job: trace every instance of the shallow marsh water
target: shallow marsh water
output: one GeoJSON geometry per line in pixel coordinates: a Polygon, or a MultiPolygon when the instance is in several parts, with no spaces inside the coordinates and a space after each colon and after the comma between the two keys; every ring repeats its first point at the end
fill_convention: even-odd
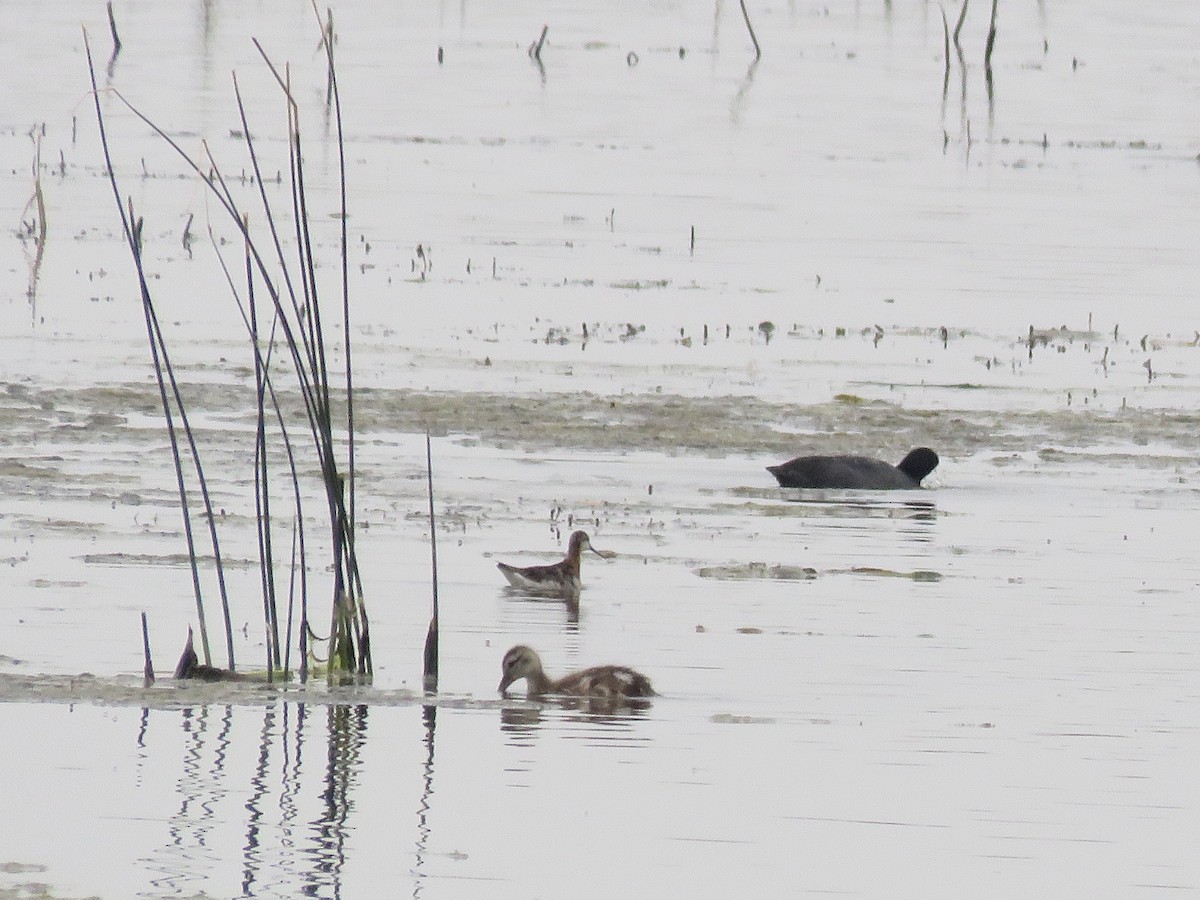
{"type": "MultiPolygon", "coordinates": [[[[939,7],[930,3],[750,4],[765,54],[755,67],[736,4],[616,4],[585,8],[340,5],[336,7],[350,190],[361,541],[378,672],[371,689],[140,685],[139,612],[148,612],[158,668],[167,669],[195,617],[170,468],[133,280],[91,121],[79,24],[107,57],[107,26],[92,3],[16,4],[0,118],[0,372],[0,536],[7,575],[0,598],[0,897],[257,896],[548,896],[802,894],[869,896],[1156,896],[1200,890],[1199,678],[1194,550],[1200,382],[1195,41],[1200,13],[1189,4],[1001,3],[990,106],[982,66],[987,4],[971,9],[944,101],[939,7]],[[619,713],[498,699],[499,657],[515,642],[537,646],[552,672],[609,660],[646,670],[662,694],[647,710],[619,713]],[[942,453],[928,491],[886,496],[777,490],[763,466],[803,452],[860,452],[896,460],[917,443],[942,453]],[[493,563],[552,560],[576,526],[617,557],[585,559],[581,614],[508,592],[493,563]],[[429,598],[424,429],[434,432],[442,598],[442,692],[432,704],[415,694],[429,598]],[[29,267],[34,122],[39,126],[48,240],[31,298],[29,267]],[[525,52],[548,23],[541,69],[525,52]]],[[[146,223],[154,288],[218,500],[242,665],[261,656],[249,466],[252,378],[244,339],[204,228],[229,233],[177,159],[106,96],[117,171],[146,223]],[[196,214],[192,255],[180,243],[188,213],[196,214]]],[[[279,153],[283,115],[249,37],[290,63],[301,90],[314,191],[334,178],[315,28],[305,4],[274,0],[235,10],[220,4],[114,4],[125,47],[107,79],[194,152],[205,137],[231,175],[245,166],[227,73],[236,68],[262,149],[279,153]]],[[[323,267],[335,278],[336,227],[317,233],[323,267]]]]}

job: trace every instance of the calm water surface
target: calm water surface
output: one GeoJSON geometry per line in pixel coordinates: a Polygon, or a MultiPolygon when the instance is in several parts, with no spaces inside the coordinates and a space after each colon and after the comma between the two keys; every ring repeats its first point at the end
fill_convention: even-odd
{"type": "MultiPolygon", "coordinates": [[[[1152,897],[1200,892],[1199,676],[1195,557],[1200,373],[1196,310],[1198,9],[1189,4],[1000,3],[990,100],[983,64],[988,4],[972,4],[944,92],[940,7],[924,2],[750,4],[764,54],[757,66],[735,3],[567,6],[346,3],[335,8],[347,154],[359,444],[359,549],[372,617],[376,679],[371,689],[140,686],[140,612],[148,613],[157,668],[168,671],[196,614],[133,273],[102,167],[79,25],[88,27],[106,86],[118,89],[193,154],[205,139],[225,173],[252,197],[229,74],[236,69],[268,176],[286,159],[280,98],[249,38],[291,69],[303,115],[318,253],[333,296],[337,265],[336,162],[312,11],[301,2],[114,4],[124,48],[108,71],[109,27],[94,3],[12,3],[0,106],[0,463],[0,702],[0,897],[288,897],[731,896],[762,885],[775,895],[1152,897]],[[538,647],[551,674],[606,661],[637,666],[663,694],[647,709],[617,713],[496,697],[500,657],[518,641],[538,647]],[[763,467],[806,451],[869,453],[895,461],[921,443],[943,456],[925,492],[896,496],[778,490],[763,467]],[[615,558],[586,558],[581,612],[508,592],[494,562],[549,562],[579,526],[615,558]],[[442,693],[427,705],[415,694],[430,598],[424,431],[433,431],[442,607],[442,693]],[[38,262],[34,171],[38,152],[47,237],[38,262]],[[525,50],[549,26],[540,67],[525,50]]],[[[252,507],[250,354],[213,247],[233,234],[179,158],[105,92],[115,171],[146,225],[146,264],[219,507],[241,666],[263,657],[252,507]]]]}

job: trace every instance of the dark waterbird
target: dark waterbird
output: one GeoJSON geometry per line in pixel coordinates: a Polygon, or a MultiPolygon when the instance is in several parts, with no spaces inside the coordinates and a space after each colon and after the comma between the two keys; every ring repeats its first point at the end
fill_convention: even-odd
{"type": "Polygon", "coordinates": [[[913,450],[896,466],[870,457],[846,455],[824,455],[802,456],[781,464],[766,467],[776,478],[780,486],[791,488],[857,489],[866,490],[899,490],[920,488],[922,480],[939,464],[938,455],[932,449],[920,447],[913,450]]]}

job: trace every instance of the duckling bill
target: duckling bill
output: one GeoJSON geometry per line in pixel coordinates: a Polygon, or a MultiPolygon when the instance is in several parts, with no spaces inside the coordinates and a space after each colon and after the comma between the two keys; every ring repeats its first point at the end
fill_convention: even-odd
{"type": "Polygon", "coordinates": [[[545,672],[539,656],[531,647],[518,645],[510,649],[503,658],[499,691],[503,696],[510,685],[522,678],[526,680],[528,698],[549,694],[556,694],[612,700],[624,700],[657,696],[648,677],[626,666],[607,665],[592,667],[552,680],[545,672]]]}
{"type": "Polygon", "coordinates": [[[551,596],[577,596],[582,586],[580,574],[582,553],[587,549],[606,559],[617,555],[611,551],[602,551],[593,547],[586,532],[579,530],[570,535],[567,555],[563,560],[555,564],[518,567],[501,562],[497,562],[497,567],[511,586],[527,592],[551,596]]]}
{"type": "Polygon", "coordinates": [[[766,467],[775,477],[781,487],[796,488],[852,489],[869,490],[899,490],[919,488],[923,479],[938,466],[939,458],[935,451],[925,446],[912,450],[897,466],[871,457],[844,455],[823,455],[801,456],[781,464],[766,467]]]}

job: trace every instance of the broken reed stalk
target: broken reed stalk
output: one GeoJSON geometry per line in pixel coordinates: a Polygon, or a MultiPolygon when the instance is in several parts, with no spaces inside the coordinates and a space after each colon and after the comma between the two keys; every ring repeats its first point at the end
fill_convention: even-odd
{"type": "Polygon", "coordinates": [[[438,683],[439,665],[439,605],[438,574],[436,544],[436,523],[434,507],[431,442],[430,432],[426,431],[428,493],[430,528],[430,538],[432,573],[432,596],[433,610],[426,637],[423,659],[423,687],[426,692],[436,692],[438,683]]]}
{"type": "Polygon", "coordinates": [[[745,0],[739,0],[745,23],[747,28],[755,50],[755,60],[758,61],[761,57],[761,49],[750,19],[745,0]]]}
{"type": "Polygon", "coordinates": [[[963,27],[969,3],[969,0],[964,0],[953,32],[953,41],[957,51],[961,55],[962,51],[960,41],[960,34],[963,27]]]}
{"type": "Polygon", "coordinates": [[[180,500],[206,666],[211,663],[211,659],[186,485],[172,408],[166,385],[169,379],[173,399],[190,449],[209,525],[225,625],[228,662],[231,672],[234,667],[232,628],[212,505],[193,433],[187,418],[180,390],[172,369],[149,289],[142,259],[142,220],[134,218],[131,201],[128,213],[122,202],[107,140],[107,134],[87,31],[83,29],[83,35],[102,150],[110,183],[137,274],[148,338],[171,448],[180,500]]]}
{"type": "Polygon", "coordinates": [[[149,687],[154,683],[155,677],[151,654],[150,642],[149,639],[147,614],[143,611],[141,614],[141,622],[144,650],[144,686],[149,687]]]}

